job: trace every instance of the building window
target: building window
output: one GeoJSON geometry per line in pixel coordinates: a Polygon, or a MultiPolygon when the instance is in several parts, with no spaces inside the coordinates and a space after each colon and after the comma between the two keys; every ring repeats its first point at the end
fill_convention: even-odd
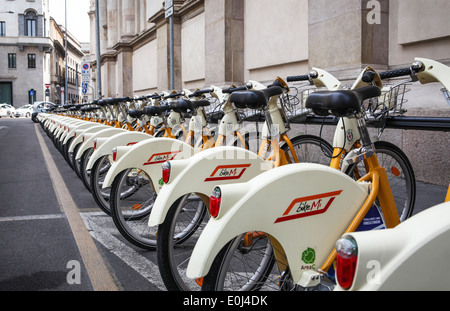
{"type": "Polygon", "coordinates": [[[16,68],[16,54],[14,53],[9,53],[8,56],[8,68],[16,68]]]}
{"type": "Polygon", "coordinates": [[[36,68],[36,54],[28,54],[28,68],[36,68]]]}
{"type": "Polygon", "coordinates": [[[34,19],[27,19],[26,22],[26,31],[27,31],[26,35],[29,36],[35,37],[36,35],[36,20],[34,19]]]}
{"type": "Polygon", "coordinates": [[[0,21],[0,36],[6,36],[6,23],[4,21],[0,21]]]}

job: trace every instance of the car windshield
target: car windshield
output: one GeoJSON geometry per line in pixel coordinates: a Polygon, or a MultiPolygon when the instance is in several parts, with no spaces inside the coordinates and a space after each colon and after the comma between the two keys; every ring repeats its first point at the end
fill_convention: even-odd
{"type": "Polygon", "coordinates": [[[17,109],[28,109],[32,107],[29,105],[25,105],[19,108],[17,109]]]}

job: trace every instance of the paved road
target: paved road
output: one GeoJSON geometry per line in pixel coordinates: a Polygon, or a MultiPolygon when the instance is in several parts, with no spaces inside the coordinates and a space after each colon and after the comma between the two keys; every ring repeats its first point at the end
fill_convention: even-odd
{"type": "MultiPolygon", "coordinates": [[[[109,217],[102,213],[75,173],[70,168],[44,132],[41,127],[24,118],[16,119],[0,118],[0,290],[14,290],[91,291],[97,288],[89,269],[90,262],[98,254],[101,259],[99,265],[93,267],[99,271],[104,267],[111,280],[106,285],[113,290],[136,291],[165,291],[156,263],[156,254],[133,246],[122,238],[109,217]],[[59,196],[64,195],[65,189],[73,200],[76,211],[73,215],[62,206],[59,196]],[[40,141],[48,148],[52,162],[57,166],[52,170],[48,169],[40,141]],[[80,244],[86,241],[88,258],[80,244]],[[60,175],[63,182],[55,182],[55,174],[60,175]],[[75,220],[81,215],[82,225],[75,220]],[[76,271],[81,271],[78,280],[76,271]],[[90,238],[94,245],[88,244],[90,238]],[[79,230],[73,230],[77,225],[79,230]]],[[[418,187],[416,213],[443,201],[447,188],[420,183],[418,187]]]]}

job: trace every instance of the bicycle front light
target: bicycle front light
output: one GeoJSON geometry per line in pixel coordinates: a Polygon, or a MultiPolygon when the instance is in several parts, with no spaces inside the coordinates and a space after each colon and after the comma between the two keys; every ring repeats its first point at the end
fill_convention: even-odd
{"type": "Polygon", "coordinates": [[[337,254],[336,263],[336,274],[337,280],[339,284],[342,288],[347,289],[351,288],[353,283],[356,271],[357,263],[358,251],[358,247],[356,241],[350,236],[346,236],[336,241],[336,250],[337,254]]]}
{"type": "Polygon", "coordinates": [[[166,161],[166,162],[162,164],[162,176],[163,182],[167,184],[168,183],[170,178],[171,166],[170,162],[166,161]]]}
{"type": "Polygon", "coordinates": [[[210,209],[210,215],[214,218],[215,218],[219,215],[221,200],[221,191],[219,187],[215,187],[210,198],[210,206],[209,211],[210,209]]]}

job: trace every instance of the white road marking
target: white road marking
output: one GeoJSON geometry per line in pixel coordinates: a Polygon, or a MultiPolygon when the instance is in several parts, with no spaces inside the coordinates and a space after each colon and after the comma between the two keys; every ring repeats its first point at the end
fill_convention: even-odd
{"type": "Polygon", "coordinates": [[[31,220],[39,220],[52,219],[56,219],[65,218],[65,215],[63,214],[51,214],[47,215],[36,215],[24,216],[4,217],[0,218],[0,222],[18,221],[31,220]]]}
{"type": "Polygon", "coordinates": [[[93,238],[95,239],[111,252],[117,256],[129,266],[145,278],[156,287],[163,291],[167,290],[161,278],[158,266],[154,263],[146,258],[118,239],[114,237],[113,233],[118,233],[118,232],[113,223],[111,217],[106,215],[103,213],[80,213],[85,223],[93,238]]]}

